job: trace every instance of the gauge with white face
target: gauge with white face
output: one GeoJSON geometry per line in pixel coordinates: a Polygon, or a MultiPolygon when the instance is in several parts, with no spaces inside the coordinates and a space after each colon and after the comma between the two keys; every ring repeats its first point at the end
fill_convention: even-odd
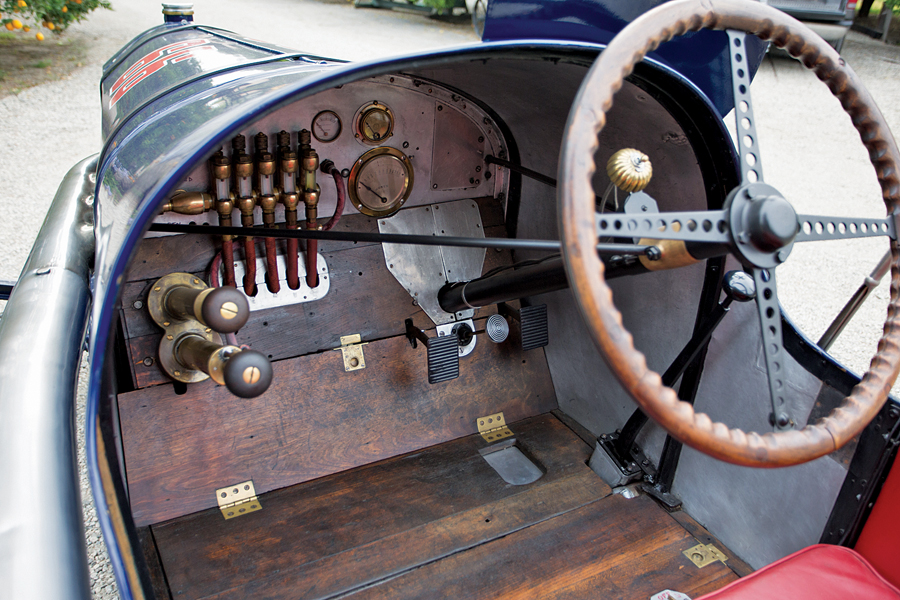
{"type": "Polygon", "coordinates": [[[389,216],[399,210],[410,194],[413,186],[413,170],[410,161],[401,151],[386,146],[368,151],[358,159],[351,170],[348,183],[348,189],[351,201],[361,213],[375,217],[389,216]]]}
{"type": "Polygon", "coordinates": [[[318,113],[313,119],[311,128],[314,136],[318,141],[326,143],[333,141],[340,135],[342,128],[341,120],[335,112],[330,110],[325,110],[318,113]]]}

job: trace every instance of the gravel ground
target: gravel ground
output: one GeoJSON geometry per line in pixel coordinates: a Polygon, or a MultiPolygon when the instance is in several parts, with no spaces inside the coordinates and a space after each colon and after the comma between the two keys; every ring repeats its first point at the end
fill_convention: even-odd
{"type": "MultiPolygon", "coordinates": [[[[17,278],[58,184],[72,164],[100,149],[100,114],[97,87],[103,62],[139,32],[162,22],[158,3],[135,0],[115,0],[115,11],[99,11],[70,31],[89,43],[85,65],[65,80],[39,86],[0,100],[0,113],[7,145],[0,171],[0,186],[5,192],[0,202],[6,216],[0,223],[6,250],[0,257],[0,280],[17,278]]],[[[766,181],[777,186],[803,213],[883,216],[883,208],[872,168],[848,120],[824,86],[790,59],[767,59],[752,88],[766,181]]],[[[418,16],[386,11],[356,10],[344,2],[301,0],[270,0],[248,3],[235,0],[195,1],[196,20],[271,42],[334,57],[358,60],[476,41],[468,24],[445,24],[418,16]]],[[[888,245],[879,240],[795,249],[790,261],[779,270],[780,296],[788,312],[814,340],[818,337],[852,291],[862,283],[888,245]]],[[[900,130],[900,51],[851,32],[843,54],[862,77],[895,132],[900,130]]],[[[887,285],[882,285],[833,350],[854,370],[861,370],[874,349],[888,296],[887,285]]],[[[118,596],[99,530],[88,483],[82,475],[82,491],[94,599],[106,599],[118,596]]],[[[78,407],[79,440],[83,438],[84,381],[82,377],[78,407]]],[[[84,472],[83,450],[79,459],[84,472]]]]}

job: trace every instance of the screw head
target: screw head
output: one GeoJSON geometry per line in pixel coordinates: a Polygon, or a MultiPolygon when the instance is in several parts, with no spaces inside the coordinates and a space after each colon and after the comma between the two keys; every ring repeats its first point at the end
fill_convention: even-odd
{"type": "Polygon", "coordinates": [[[243,371],[242,376],[244,382],[251,385],[256,383],[259,381],[261,374],[259,368],[254,366],[249,366],[243,371]]]}

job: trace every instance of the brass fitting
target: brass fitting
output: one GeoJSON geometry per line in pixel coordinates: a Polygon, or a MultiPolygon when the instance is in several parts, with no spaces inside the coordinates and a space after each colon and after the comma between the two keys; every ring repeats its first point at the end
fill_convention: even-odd
{"type": "Polygon", "coordinates": [[[292,174],[297,172],[299,164],[298,162],[296,153],[290,151],[282,153],[281,162],[281,170],[283,173],[292,174]]]}
{"type": "Polygon", "coordinates": [[[241,178],[251,177],[253,174],[253,165],[251,157],[245,154],[242,154],[238,156],[235,166],[235,173],[236,177],[241,178]]]}
{"type": "Polygon", "coordinates": [[[270,213],[274,213],[277,201],[274,195],[263,195],[259,197],[259,204],[262,210],[263,214],[270,213]]]}
{"type": "Polygon", "coordinates": [[[265,133],[259,132],[254,139],[255,147],[256,151],[257,169],[258,174],[264,176],[272,176],[275,172],[275,160],[274,156],[268,149],[268,138],[265,133]]]}
{"type": "Polygon", "coordinates": [[[259,204],[262,210],[263,223],[267,227],[274,227],[275,223],[275,208],[277,204],[276,196],[272,195],[262,195],[259,199],[259,204]]]}
{"type": "Polygon", "coordinates": [[[168,202],[163,205],[162,212],[172,212],[185,215],[199,215],[211,209],[215,203],[214,199],[211,195],[200,192],[189,192],[181,191],[171,197],[168,202]]]}
{"type": "Polygon", "coordinates": [[[220,180],[225,180],[230,179],[231,173],[231,166],[227,156],[226,158],[220,150],[214,155],[212,165],[214,178],[220,180]]]}
{"type": "Polygon", "coordinates": [[[237,198],[237,206],[241,213],[242,217],[242,225],[252,227],[253,223],[253,214],[256,203],[252,197],[249,196],[245,197],[237,198]]]}
{"type": "Polygon", "coordinates": [[[300,200],[299,194],[295,193],[281,193],[281,202],[284,206],[286,211],[296,211],[298,208],[300,200]]]}

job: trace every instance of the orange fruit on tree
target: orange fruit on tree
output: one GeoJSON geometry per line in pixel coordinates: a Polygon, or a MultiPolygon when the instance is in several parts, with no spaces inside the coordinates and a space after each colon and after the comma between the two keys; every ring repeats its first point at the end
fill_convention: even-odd
{"type": "Polygon", "coordinates": [[[12,22],[7,22],[5,25],[8,30],[13,31],[14,29],[12,22]]]}
{"type": "Polygon", "coordinates": [[[39,41],[43,41],[44,39],[44,37],[42,33],[38,32],[35,37],[39,41]]]}
{"type": "Polygon", "coordinates": [[[54,23],[50,22],[48,22],[46,26],[48,29],[53,30],[55,29],[55,27],[54,23]]]}
{"type": "Polygon", "coordinates": [[[68,10],[67,6],[64,5],[61,10],[62,10],[63,14],[64,13],[68,12],[68,10]]]}
{"type": "Polygon", "coordinates": [[[24,26],[23,25],[20,20],[15,19],[12,21],[12,25],[14,29],[20,29],[24,26]]]}

